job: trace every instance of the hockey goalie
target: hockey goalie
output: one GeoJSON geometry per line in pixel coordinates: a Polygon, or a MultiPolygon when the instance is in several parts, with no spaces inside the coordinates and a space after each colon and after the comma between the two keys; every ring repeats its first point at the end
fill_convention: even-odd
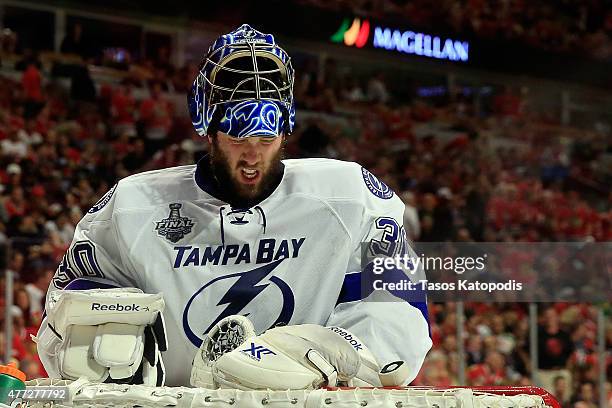
{"type": "Polygon", "coordinates": [[[130,384],[173,385],[251,389],[310,389],[328,385],[405,385],[415,378],[431,345],[425,299],[404,299],[401,294],[371,289],[364,279],[368,263],[363,261],[364,251],[375,257],[411,253],[402,225],[403,204],[393,191],[360,164],[327,159],[283,159],[283,147],[295,127],[294,74],[289,55],[275,43],[274,37],[244,25],[218,38],[209,48],[188,96],[188,105],[195,129],[209,145],[209,154],[196,164],[142,173],[121,180],[89,210],[78,225],[72,243],[57,270],[47,294],[46,317],[36,337],[40,357],[50,377],[130,384]]]}

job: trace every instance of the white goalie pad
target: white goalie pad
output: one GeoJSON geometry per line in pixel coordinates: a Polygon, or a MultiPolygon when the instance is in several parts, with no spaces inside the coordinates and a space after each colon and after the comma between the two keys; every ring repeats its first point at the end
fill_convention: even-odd
{"type": "Polygon", "coordinates": [[[165,306],[162,294],[146,294],[136,288],[117,288],[115,289],[103,289],[54,291],[50,294],[47,303],[46,309],[48,316],[48,322],[56,333],[62,337],[65,333],[68,326],[72,325],[95,326],[107,323],[124,323],[132,325],[151,325],[165,306]]]}
{"type": "Polygon", "coordinates": [[[372,354],[357,336],[342,328],[308,324],[277,327],[269,330],[258,336],[254,332],[251,322],[244,316],[229,316],[218,323],[207,335],[194,360],[191,376],[191,384],[196,387],[215,388],[232,388],[246,390],[269,389],[275,390],[290,389],[315,389],[325,386],[334,386],[339,385],[360,386],[401,385],[407,376],[406,364],[402,361],[387,364],[381,370],[372,354]]]}
{"type": "Polygon", "coordinates": [[[222,388],[232,388],[246,390],[269,389],[275,390],[286,389],[315,389],[325,384],[326,379],[316,367],[320,367],[331,377],[335,378],[335,368],[313,350],[306,349],[300,356],[301,361],[297,361],[297,356],[289,356],[286,351],[274,346],[259,337],[251,337],[241,346],[234,351],[221,356],[214,366],[213,374],[216,384],[222,388]]]}
{"type": "Polygon", "coordinates": [[[115,289],[98,289],[78,291],[58,291],[50,294],[47,304],[48,315],[46,319],[47,328],[36,341],[40,350],[52,357],[62,378],[72,379],[85,378],[94,381],[131,381],[136,378],[143,383],[153,385],[161,385],[163,381],[163,366],[160,353],[167,348],[162,312],[165,305],[161,294],[144,294],[141,290],[134,288],[119,288],[115,289]]]}
{"type": "Polygon", "coordinates": [[[123,323],[109,323],[97,326],[96,336],[93,343],[93,358],[100,364],[109,368],[109,373],[112,378],[127,378],[133,376],[143,355],[144,345],[144,332],[145,326],[130,325],[123,323]]]}
{"type": "MultiPolygon", "coordinates": [[[[324,372],[332,378],[335,385],[336,369],[314,350],[310,350],[305,344],[296,345],[296,339],[287,335],[287,347],[296,347],[295,353],[300,355],[299,362],[285,350],[268,343],[261,337],[256,335],[252,324],[248,318],[234,314],[223,319],[212,328],[206,336],[194,359],[190,382],[192,386],[209,388],[266,389],[312,389],[324,383],[326,378],[320,372],[324,372]]],[[[286,336],[278,332],[279,337],[286,336]]]]}
{"type": "Polygon", "coordinates": [[[97,330],[97,326],[71,326],[68,330],[66,337],[66,345],[59,350],[58,355],[58,360],[60,372],[64,373],[64,378],[75,379],[80,377],[89,378],[99,378],[102,382],[109,376],[106,368],[96,362],[91,351],[92,344],[95,338],[97,330]]]}
{"type": "Polygon", "coordinates": [[[190,384],[195,387],[210,388],[212,389],[217,388],[213,376],[213,367],[216,361],[224,354],[233,350],[244,343],[247,339],[256,335],[253,325],[249,319],[240,315],[233,315],[220,320],[206,335],[194,359],[190,379],[190,384]]]}

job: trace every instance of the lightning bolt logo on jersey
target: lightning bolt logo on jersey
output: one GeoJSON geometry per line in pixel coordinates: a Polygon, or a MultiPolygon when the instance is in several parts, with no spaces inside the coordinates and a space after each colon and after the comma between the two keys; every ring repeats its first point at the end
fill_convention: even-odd
{"type": "Polygon", "coordinates": [[[283,301],[277,318],[273,322],[266,324],[270,327],[280,324],[287,324],[293,315],[294,307],[294,295],[289,286],[281,279],[275,276],[267,276],[284,260],[281,259],[252,270],[220,277],[208,282],[189,299],[183,313],[183,328],[191,343],[199,348],[202,342],[202,337],[216,324],[225,317],[236,314],[242,314],[248,316],[249,312],[244,312],[245,308],[264,290],[270,290],[274,292],[272,296],[283,301]],[[233,281],[233,283],[216,306],[227,306],[210,323],[208,322],[213,315],[203,317],[199,311],[208,309],[206,305],[201,305],[199,301],[205,302],[208,297],[206,290],[215,291],[214,285],[218,283],[223,285],[224,281],[233,281]]]}

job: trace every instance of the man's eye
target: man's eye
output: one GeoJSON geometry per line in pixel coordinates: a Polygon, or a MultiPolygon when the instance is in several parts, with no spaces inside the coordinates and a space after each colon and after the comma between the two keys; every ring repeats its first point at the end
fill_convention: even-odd
{"type": "Polygon", "coordinates": [[[261,138],[261,142],[264,144],[271,144],[276,140],[275,136],[274,138],[261,138]]]}

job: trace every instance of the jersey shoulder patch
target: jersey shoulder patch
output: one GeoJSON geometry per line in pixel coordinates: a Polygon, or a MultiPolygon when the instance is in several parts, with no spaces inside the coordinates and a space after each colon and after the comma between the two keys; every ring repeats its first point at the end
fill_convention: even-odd
{"type": "Polygon", "coordinates": [[[387,200],[393,198],[394,192],[385,183],[381,181],[373,174],[369,171],[363,167],[361,167],[362,176],[365,183],[370,192],[379,198],[387,200]]]}
{"type": "Polygon", "coordinates": [[[116,183],[113,187],[106,192],[92,207],[88,212],[90,214],[96,213],[106,206],[110,201],[113,195],[117,188],[118,184],[116,183]]]}

